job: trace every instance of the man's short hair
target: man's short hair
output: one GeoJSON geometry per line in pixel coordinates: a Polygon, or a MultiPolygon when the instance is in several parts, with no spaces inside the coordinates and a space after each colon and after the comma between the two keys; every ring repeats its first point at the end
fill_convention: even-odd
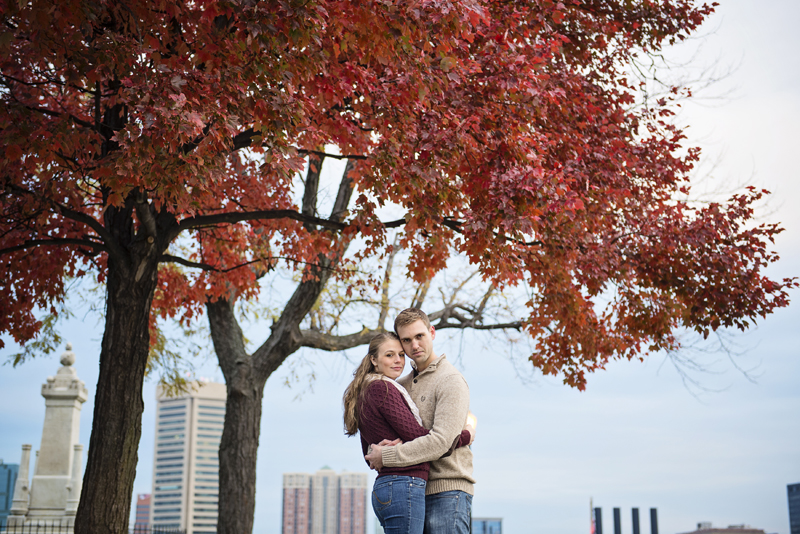
{"type": "Polygon", "coordinates": [[[426,313],[417,308],[407,308],[398,314],[394,322],[394,329],[397,333],[398,328],[406,326],[420,320],[425,324],[427,328],[431,328],[431,323],[426,313]]]}

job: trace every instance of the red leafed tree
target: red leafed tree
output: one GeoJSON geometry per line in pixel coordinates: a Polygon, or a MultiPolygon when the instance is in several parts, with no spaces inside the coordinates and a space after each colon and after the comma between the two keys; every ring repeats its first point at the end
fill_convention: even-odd
{"type": "MultiPolygon", "coordinates": [[[[332,349],[356,338],[300,328],[332,273],[388,251],[387,228],[401,228],[400,245],[410,252],[409,275],[421,283],[443,268],[452,254],[463,254],[495,288],[526,284],[532,296],[519,324],[535,341],[532,364],[582,389],[588,373],[610,361],[677,345],[673,332],[682,326],[706,333],[721,326],[741,327],[785,304],[793,280],[768,280],[762,270],[778,257],[767,248],[780,227],[752,224],[752,205],[763,193],[752,189],[725,202],[696,208],[678,198],[688,192],[687,176],[698,156],[669,119],[669,101],[640,106],[625,69],[634,54],[650,54],[695,30],[712,8],[685,0],[630,2],[624,0],[501,2],[200,1],[162,0],[131,2],[70,0],[17,2],[0,0],[1,141],[2,218],[0,222],[0,329],[21,342],[34,338],[41,326],[35,315],[63,298],[65,279],[93,274],[106,284],[106,314],[92,432],[75,533],[123,532],[127,524],[143,407],[141,392],[155,314],[194,314],[207,305],[214,341],[228,385],[228,412],[220,451],[220,533],[252,530],[255,458],[264,381],[288,356],[303,345],[332,349]],[[274,269],[277,261],[296,266],[299,282],[266,341],[253,355],[247,355],[232,310],[236,299],[256,296],[259,277],[274,269]],[[330,145],[349,162],[329,211],[320,214],[318,170],[330,145]],[[382,222],[375,213],[386,203],[403,210],[403,218],[382,222]],[[297,179],[308,158],[310,168],[301,187],[297,179]]],[[[483,325],[479,307],[462,325],[483,325]]],[[[440,323],[456,315],[443,309],[440,323]]]]}

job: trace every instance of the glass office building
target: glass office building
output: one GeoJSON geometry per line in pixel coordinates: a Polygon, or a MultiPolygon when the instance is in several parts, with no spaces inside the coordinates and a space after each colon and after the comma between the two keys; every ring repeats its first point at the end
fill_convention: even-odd
{"type": "Polygon", "coordinates": [[[224,384],[193,382],[188,392],[175,397],[168,397],[160,386],[157,393],[156,436],[153,486],[150,521],[153,528],[184,528],[187,534],[209,534],[216,533],[219,485],[219,464],[218,455],[225,414],[226,389],[224,384]]]}

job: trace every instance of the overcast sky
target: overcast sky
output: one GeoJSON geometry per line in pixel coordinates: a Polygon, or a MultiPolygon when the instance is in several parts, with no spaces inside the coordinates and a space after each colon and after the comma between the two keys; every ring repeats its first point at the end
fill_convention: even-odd
{"type": "MultiPolygon", "coordinates": [[[[742,354],[731,362],[725,354],[698,355],[712,372],[693,375],[707,391],[686,387],[671,362],[656,354],[642,362],[617,362],[589,379],[587,391],[582,393],[523,370],[520,378],[508,345],[481,337],[437,337],[435,348],[455,362],[470,383],[472,411],[478,416],[478,436],[474,445],[476,485],[473,515],[503,517],[506,534],[527,533],[569,534],[589,532],[589,498],[604,509],[606,533],[612,530],[611,507],[623,507],[623,534],[631,534],[630,507],[640,507],[644,533],[648,531],[647,508],[658,507],[661,534],[692,531],[700,520],[719,526],[745,523],[772,533],[789,534],[786,484],[800,482],[800,292],[794,291],[794,304],[761,322],[757,329],[733,338],[742,354]],[[755,383],[735,368],[750,369],[755,383]]],[[[704,28],[707,38],[696,42],[704,62],[719,57],[723,64],[740,65],[714,92],[734,91],[727,100],[685,105],[681,117],[693,143],[701,145],[710,158],[721,157],[711,186],[721,189],[732,183],[752,183],[774,192],[765,220],[781,222],[787,230],[775,244],[783,259],[770,272],[773,277],[800,275],[800,182],[796,155],[800,141],[800,61],[799,3],[792,0],[765,2],[726,0],[704,28]]],[[[343,436],[340,399],[354,365],[341,355],[308,352],[302,354],[316,376],[312,389],[282,385],[290,370],[282,367],[266,386],[257,478],[256,534],[280,533],[281,473],[289,471],[313,472],[325,464],[338,471],[365,471],[358,440],[343,436]]],[[[7,366],[0,371],[0,456],[6,463],[18,463],[23,442],[38,448],[45,406],[39,388],[58,368],[58,354],[14,369],[7,366]]],[[[64,330],[77,355],[76,369],[91,393],[83,411],[81,442],[88,447],[101,332],[101,326],[78,319],[71,320],[64,330]]],[[[144,394],[146,403],[135,493],[151,492],[154,431],[155,384],[148,381],[144,394]]],[[[198,375],[221,381],[221,375],[210,360],[198,367],[198,375]]],[[[7,346],[0,354],[3,361],[15,348],[7,346]]],[[[361,351],[350,352],[351,361],[360,358],[361,351]]]]}

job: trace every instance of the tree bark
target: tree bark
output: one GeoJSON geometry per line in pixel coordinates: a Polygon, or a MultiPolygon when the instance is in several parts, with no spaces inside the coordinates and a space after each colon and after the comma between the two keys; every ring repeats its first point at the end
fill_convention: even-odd
{"type": "Polygon", "coordinates": [[[141,420],[143,409],[142,389],[149,349],[149,315],[157,279],[157,262],[152,254],[146,254],[133,271],[113,257],[109,257],[108,268],[105,330],[101,347],[99,376],[96,390],[92,429],[81,497],[75,521],[75,534],[126,534],[130,514],[131,500],[138,456],[137,452],[141,433],[141,420]]]}
{"type": "Polygon", "coordinates": [[[265,381],[253,380],[252,375],[234,385],[227,383],[226,415],[219,454],[220,469],[220,498],[224,487],[227,497],[219,499],[218,533],[232,534],[252,532],[255,512],[256,464],[259,443],[263,393],[265,381]],[[236,493],[230,493],[230,488],[236,488],[236,493]]]}
{"type": "Polygon", "coordinates": [[[215,302],[206,303],[212,338],[222,371],[225,377],[227,394],[225,419],[219,452],[219,469],[218,533],[235,534],[252,532],[255,508],[256,462],[260,431],[263,392],[266,379],[262,380],[254,370],[252,359],[245,351],[242,332],[235,318],[231,301],[221,299],[215,302]]]}

